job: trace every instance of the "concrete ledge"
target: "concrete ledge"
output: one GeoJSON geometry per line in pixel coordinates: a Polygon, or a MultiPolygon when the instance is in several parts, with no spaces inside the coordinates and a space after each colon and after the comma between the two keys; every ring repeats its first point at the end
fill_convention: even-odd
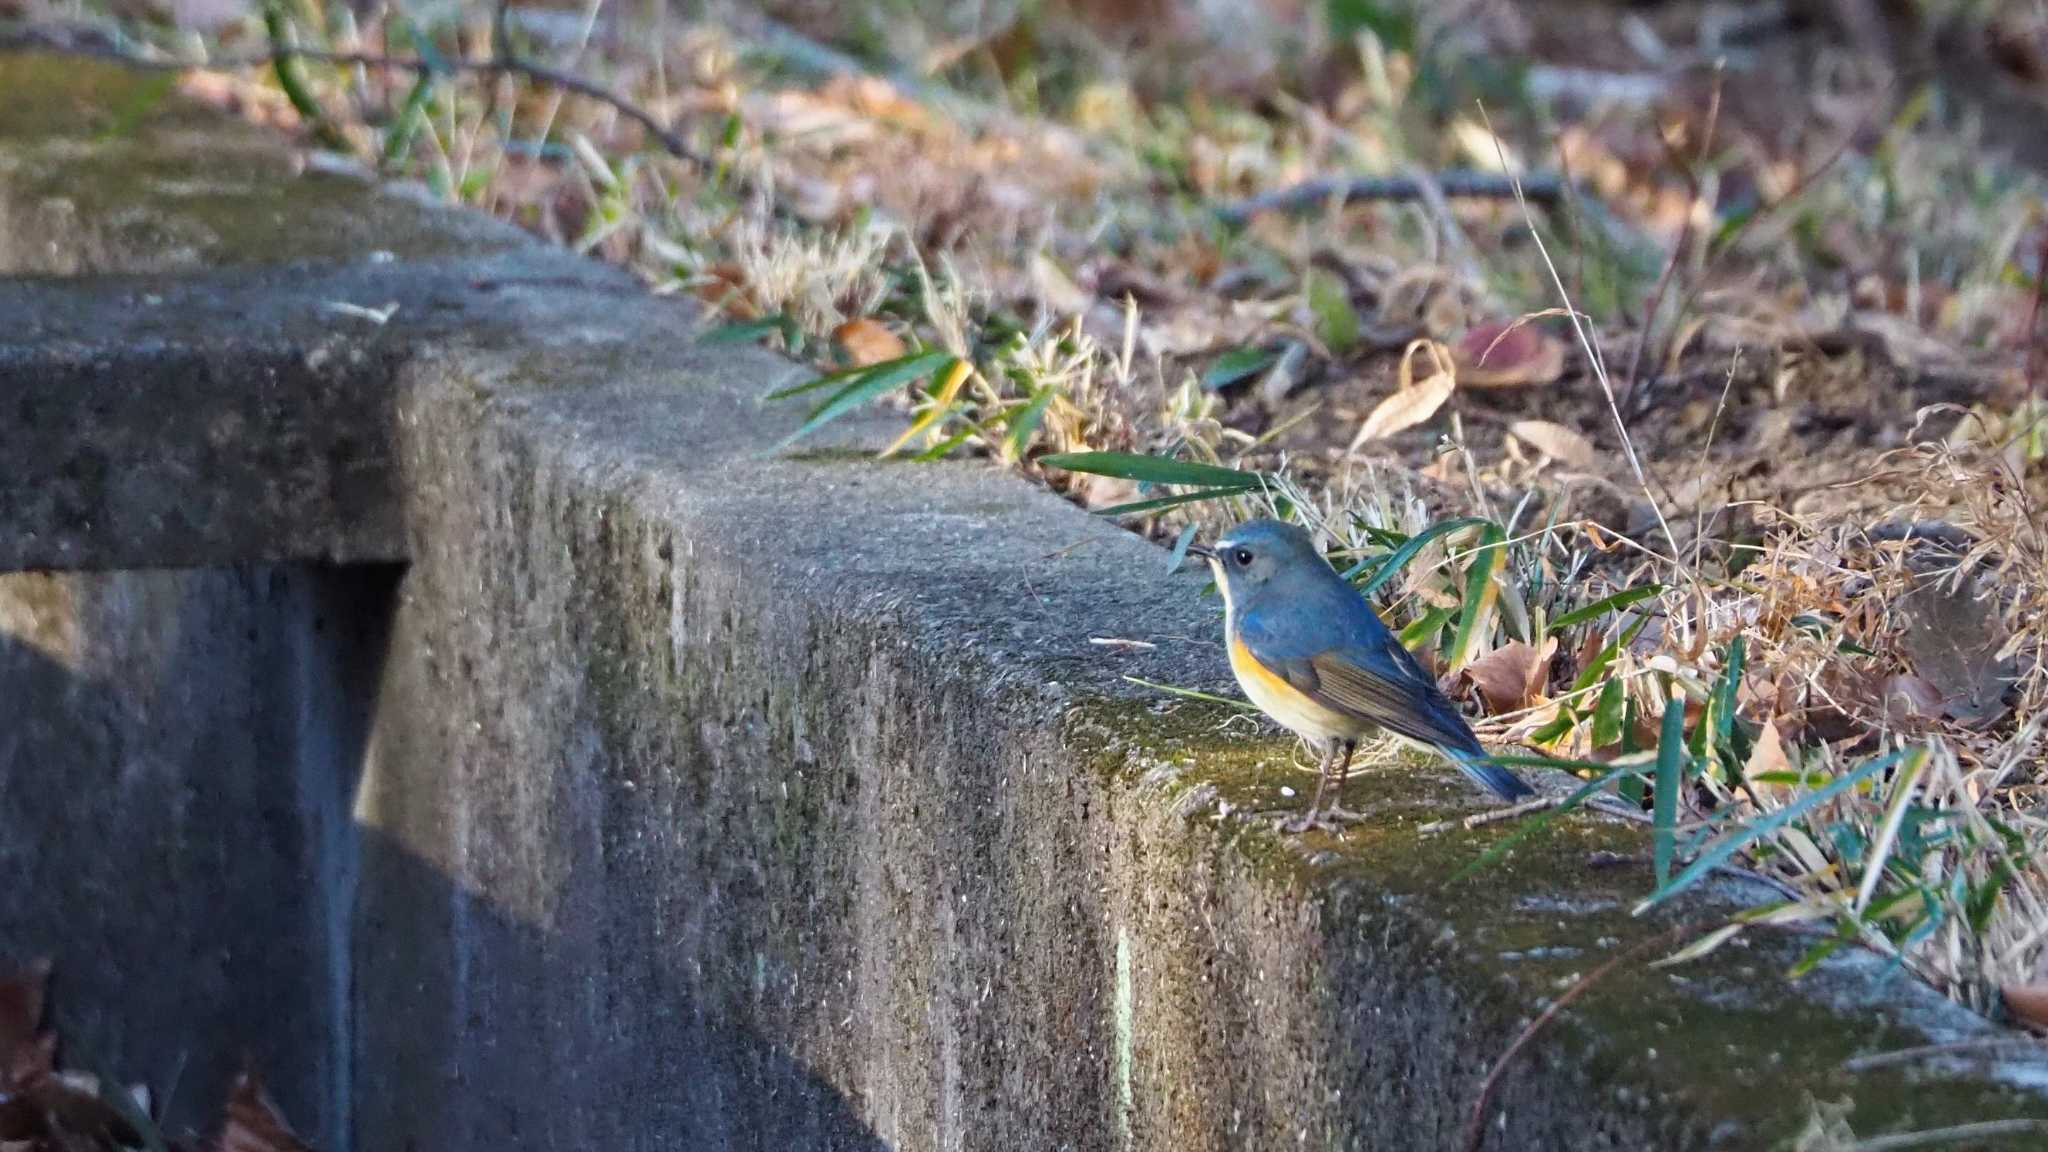
{"type": "MultiPolygon", "coordinates": [[[[248,477],[285,466],[264,431],[347,426],[375,484],[345,489],[330,467],[218,533],[205,466],[172,471],[179,519],[126,491],[95,506],[147,543],[81,525],[71,507],[15,494],[0,503],[0,560],[85,567],[404,556],[379,665],[319,681],[361,702],[365,728],[355,760],[318,770],[347,783],[355,838],[323,889],[346,916],[343,944],[304,929],[316,984],[347,1009],[309,1024],[349,1058],[306,1093],[347,1103],[327,1130],[335,1147],[1266,1148],[1452,1148],[1486,1070],[1547,996],[1663,925],[1627,916],[1642,871],[1596,867],[1594,852],[1642,852],[1635,829],[1575,820],[1471,884],[1443,880],[1501,830],[1423,839],[1413,828],[1475,798],[1436,766],[1388,763],[1346,790],[1376,820],[1344,840],[1276,837],[1259,811],[1282,805],[1287,743],[1222,727],[1211,710],[1157,704],[1123,676],[1220,687],[1217,609],[1154,548],[1015,479],[976,464],[876,465],[845,453],[888,431],[858,422],[808,455],[768,454],[798,414],[758,398],[802,370],[760,351],[690,348],[678,306],[620,291],[616,276],[518,245],[478,259],[526,270],[497,280],[458,254],[372,264],[322,262],[283,242],[241,272],[28,282],[0,288],[0,332],[34,331],[0,355],[0,402],[97,394],[249,355],[276,375],[189,389],[189,405],[281,412],[227,438],[248,477]],[[324,301],[402,299],[392,322],[363,328],[325,318],[324,301]],[[167,303],[113,322],[99,303],[141,293],[167,303]],[[1102,649],[1096,635],[1152,641],[1151,650],[1102,649]],[[351,368],[331,377],[303,367],[313,353],[351,368]]],[[[1501,1085],[1489,1149],[1760,1149],[1787,1146],[1805,1120],[1804,1097],[1853,1100],[1861,1136],[2048,1112],[2048,1061],[1927,1065],[1852,1076],[1841,1063],[1855,1053],[1989,1035],[1989,1026],[1866,957],[1843,957],[1797,985],[1781,979],[1795,943],[1765,941],[1690,969],[1621,969],[1536,1041],[1501,1085]]],[[[42,837],[33,856],[1,856],[0,884],[64,891],[66,844],[0,808],[0,841],[42,837]]],[[[74,952],[108,932],[4,911],[0,939],[74,952]]],[[[45,419],[10,443],[53,482],[86,447],[45,419]]],[[[155,412],[137,402],[86,426],[140,468],[155,412]]],[[[169,1006],[137,1033],[186,1027],[230,1048],[219,1020],[169,1006]]],[[[240,913],[211,944],[237,950],[280,928],[240,913]]],[[[54,716],[118,706],[50,693],[37,697],[54,716]]],[[[1745,894],[1725,888],[1672,913],[1707,917],[1745,894]]],[[[89,826],[100,800],[86,795],[58,822],[89,826]]],[[[15,762],[0,797],[35,795],[15,762]]],[[[207,962],[182,944],[164,952],[170,969],[207,962]]],[[[197,422],[165,451],[193,460],[197,422]]],[[[199,823],[170,834],[202,852],[199,823]]],[[[216,771],[193,751],[187,779],[216,771]]]]}

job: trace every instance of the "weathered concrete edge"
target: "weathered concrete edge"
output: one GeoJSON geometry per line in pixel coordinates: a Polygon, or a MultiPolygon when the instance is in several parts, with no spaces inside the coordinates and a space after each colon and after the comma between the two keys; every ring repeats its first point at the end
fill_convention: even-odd
{"type": "MultiPolygon", "coordinates": [[[[1663,926],[1626,915],[1640,878],[1586,867],[1591,850],[1640,850],[1631,829],[1576,824],[1479,884],[1450,891],[1441,880],[1498,831],[1431,843],[1412,830],[1463,793],[1440,769],[1395,769],[1351,787],[1350,802],[1387,818],[1346,842],[1283,842],[1242,811],[1270,803],[1283,743],[1214,734],[1216,715],[1146,706],[1119,675],[1214,685],[1214,616],[1188,580],[1165,581],[1158,551],[1016,480],[969,465],[919,469],[763,456],[792,418],[753,401],[796,369],[762,354],[652,353],[625,312],[615,344],[585,331],[574,349],[452,355],[412,366],[403,397],[415,562],[420,585],[484,589],[482,602],[419,605],[422,622],[465,611],[562,632],[532,605],[605,624],[540,661],[475,638],[498,665],[441,681],[429,694],[477,699],[492,716],[553,692],[578,720],[530,707],[533,780],[524,795],[463,801],[510,806],[493,824],[528,831],[584,784],[559,774],[579,739],[612,771],[676,776],[666,787],[751,795],[755,820],[813,842],[834,862],[782,877],[783,895],[840,909],[790,935],[697,941],[692,997],[715,1000],[843,1091],[890,1147],[992,1146],[1020,1128],[1077,1147],[1269,1146],[1311,1135],[1331,1146],[1444,1148],[1454,1141],[1487,1065],[1558,982],[1663,926]],[[809,1004],[715,986],[761,966],[851,988],[846,1001],[809,1004]],[[843,806],[791,800],[767,787],[821,772],[853,782],[843,806]],[[1153,652],[1106,657],[1091,635],[1157,643],[1153,652]],[[807,953],[844,958],[836,981],[807,953]]],[[[2012,1065],[1995,1080],[1847,1076],[1839,1061],[1864,1050],[1986,1034],[1987,1024],[1853,957],[1790,989],[1778,977],[1799,946],[1778,941],[1710,973],[1626,971],[1550,1034],[1502,1085],[1503,1147],[1772,1147],[1804,1122],[1802,1093],[1856,1099],[1861,1133],[2042,1111],[2048,1067],[2012,1065]],[[1657,1062],[1658,1037],[1692,1035],[1718,1042],[1720,1060],[1657,1062]]],[[[621,904],[577,880],[579,854],[645,831],[617,806],[599,806],[541,879],[528,846],[428,825],[401,837],[479,892],[621,904]]],[[[686,810],[671,814],[730,869],[778,870],[774,841],[686,810]]],[[[744,919],[775,920],[767,901],[731,910],[744,919]]],[[[729,889],[684,881],[684,902],[729,889]]],[[[1680,914],[1725,912],[1728,891],[1680,914]]]]}

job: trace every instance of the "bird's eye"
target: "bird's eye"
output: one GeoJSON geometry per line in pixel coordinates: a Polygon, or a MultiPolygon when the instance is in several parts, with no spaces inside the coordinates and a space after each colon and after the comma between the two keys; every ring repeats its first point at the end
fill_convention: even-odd
{"type": "Polygon", "coordinates": [[[1233,552],[1232,557],[1235,563],[1241,567],[1249,566],[1254,558],[1252,553],[1249,549],[1240,547],[1233,552]]]}

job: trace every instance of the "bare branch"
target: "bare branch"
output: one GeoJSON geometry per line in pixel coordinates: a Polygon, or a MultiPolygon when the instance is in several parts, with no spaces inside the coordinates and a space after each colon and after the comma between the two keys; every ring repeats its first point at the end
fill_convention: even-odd
{"type": "Polygon", "coordinates": [[[31,27],[0,32],[0,47],[23,46],[42,51],[116,61],[132,67],[176,71],[219,71],[270,66],[288,59],[433,74],[466,73],[490,75],[513,74],[556,87],[609,106],[637,124],[669,154],[708,169],[715,161],[696,149],[650,111],[613,90],[573,73],[520,58],[499,56],[483,60],[452,59],[438,60],[363,52],[343,52],[309,49],[281,43],[268,50],[244,55],[222,55],[203,60],[183,60],[143,55],[117,47],[101,30],[92,28],[31,27]]]}
{"type": "MultiPolygon", "coordinates": [[[[1435,174],[1433,191],[1413,175],[1377,177],[1332,177],[1315,179],[1215,208],[1218,216],[1228,223],[1240,224],[1263,212],[1299,213],[1319,209],[1335,197],[1345,201],[1426,201],[1434,190],[1446,199],[1489,199],[1510,200],[1517,197],[1514,177],[1483,171],[1453,170],[1435,174]]],[[[1555,202],[1565,195],[1564,181],[1552,174],[1533,174],[1522,179],[1522,189],[1529,200],[1555,202]]]]}

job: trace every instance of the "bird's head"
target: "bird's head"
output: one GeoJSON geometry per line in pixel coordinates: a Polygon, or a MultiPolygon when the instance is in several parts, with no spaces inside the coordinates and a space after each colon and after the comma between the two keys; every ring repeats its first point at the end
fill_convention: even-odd
{"type": "Polygon", "coordinates": [[[1257,519],[1237,526],[1224,533],[1212,546],[1190,546],[1188,552],[1208,562],[1228,605],[1242,604],[1276,579],[1309,566],[1328,567],[1308,532],[1298,526],[1271,519],[1257,519]]]}

